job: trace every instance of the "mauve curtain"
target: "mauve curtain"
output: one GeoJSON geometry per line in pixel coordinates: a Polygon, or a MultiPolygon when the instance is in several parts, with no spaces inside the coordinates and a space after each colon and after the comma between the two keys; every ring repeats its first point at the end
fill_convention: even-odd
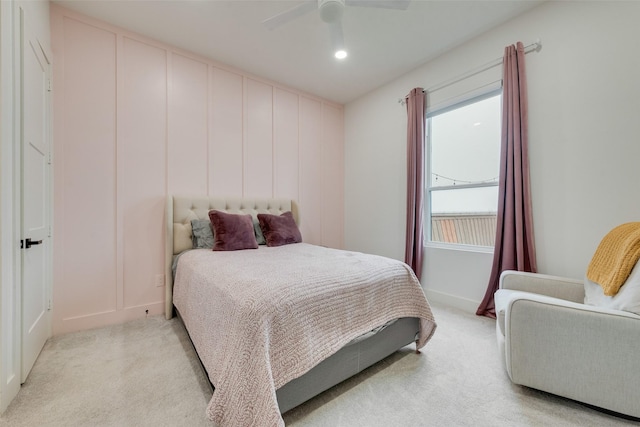
{"type": "Polygon", "coordinates": [[[500,274],[506,270],[513,270],[531,272],[536,272],[536,261],[533,234],[533,227],[528,158],[528,140],[527,95],[524,59],[524,45],[519,41],[516,46],[505,47],[503,79],[501,157],[499,181],[499,195],[495,246],[492,269],[486,294],[476,313],[495,318],[494,294],[498,288],[500,274]]]}
{"type": "Polygon", "coordinates": [[[425,122],[425,96],[423,88],[415,88],[406,96],[406,104],[408,117],[407,138],[407,205],[406,228],[405,262],[411,267],[419,280],[421,276],[423,252],[423,205],[424,183],[424,144],[425,122]]]}

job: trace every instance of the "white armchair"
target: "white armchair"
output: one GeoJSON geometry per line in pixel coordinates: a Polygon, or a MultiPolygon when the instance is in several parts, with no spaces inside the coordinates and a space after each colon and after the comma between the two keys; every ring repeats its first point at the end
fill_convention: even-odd
{"type": "Polygon", "coordinates": [[[640,316],[630,312],[601,308],[583,304],[585,294],[583,281],[539,274],[505,271],[501,276],[499,289],[495,295],[497,341],[509,376],[513,383],[541,390],[629,416],[640,417],[640,316]]]}

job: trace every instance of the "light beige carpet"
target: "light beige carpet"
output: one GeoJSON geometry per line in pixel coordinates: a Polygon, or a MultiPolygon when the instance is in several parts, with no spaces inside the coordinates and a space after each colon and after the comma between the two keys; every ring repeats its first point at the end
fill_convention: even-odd
{"type": "MultiPolygon", "coordinates": [[[[364,372],[285,414],[284,418],[287,426],[342,426],[346,427],[409,426],[611,426],[640,424],[598,412],[575,402],[511,384],[500,363],[494,336],[494,321],[434,304],[433,311],[439,326],[432,340],[420,355],[416,355],[410,346],[364,372]]],[[[17,397],[0,419],[0,426],[212,426],[204,415],[210,392],[182,326],[176,319],[167,322],[163,317],[152,317],[121,325],[55,337],[48,342],[17,397]]]]}

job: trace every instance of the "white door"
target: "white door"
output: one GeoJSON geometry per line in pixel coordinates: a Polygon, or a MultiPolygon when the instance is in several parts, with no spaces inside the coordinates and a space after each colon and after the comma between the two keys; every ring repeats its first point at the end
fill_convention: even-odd
{"type": "Polygon", "coordinates": [[[22,355],[21,383],[25,381],[46,341],[51,336],[50,289],[51,272],[49,254],[51,245],[50,236],[50,148],[49,118],[50,114],[49,97],[49,62],[37,39],[29,37],[28,26],[23,19],[21,48],[22,52],[21,98],[22,112],[22,174],[21,178],[22,186],[21,214],[22,218],[22,355]]]}

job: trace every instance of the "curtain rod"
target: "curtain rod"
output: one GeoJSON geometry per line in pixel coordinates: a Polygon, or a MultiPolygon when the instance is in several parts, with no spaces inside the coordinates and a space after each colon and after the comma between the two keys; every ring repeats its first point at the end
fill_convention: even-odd
{"type": "MultiPolygon", "coordinates": [[[[451,85],[490,69],[503,63],[504,58],[501,57],[478,67],[470,70],[462,74],[424,90],[424,92],[434,92],[445,88],[451,85]]],[[[539,38],[538,40],[524,47],[524,53],[526,54],[534,51],[539,52],[543,46],[539,38]]],[[[402,106],[406,103],[405,98],[399,98],[398,101],[402,106]]]]}

